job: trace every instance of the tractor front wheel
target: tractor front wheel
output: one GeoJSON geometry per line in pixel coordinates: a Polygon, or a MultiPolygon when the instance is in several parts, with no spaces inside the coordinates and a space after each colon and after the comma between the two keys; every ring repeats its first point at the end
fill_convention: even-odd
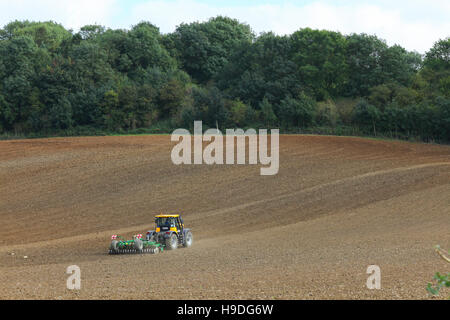
{"type": "Polygon", "coordinates": [[[173,233],[169,237],[165,239],[165,247],[169,250],[176,250],[178,247],[178,239],[177,235],[173,233]]]}

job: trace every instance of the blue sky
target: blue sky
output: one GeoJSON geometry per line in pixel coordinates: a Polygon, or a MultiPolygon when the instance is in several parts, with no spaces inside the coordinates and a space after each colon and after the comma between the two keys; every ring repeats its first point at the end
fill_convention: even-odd
{"type": "Polygon", "coordinates": [[[415,50],[421,53],[426,52],[438,39],[450,36],[450,0],[337,0],[333,1],[329,0],[250,0],[246,1],[230,0],[75,0],[0,0],[0,26],[14,19],[42,20],[53,20],[75,30],[84,25],[97,23],[113,28],[127,28],[143,20],[149,21],[158,26],[164,33],[171,32],[182,22],[203,21],[220,14],[232,17],[249,24],[255,32],[273,31],[278,34],[289,34],[301,28],[307,27],[339,31],[346,34],[353,32],[375,34],[384,39],[390,44],[399,44],[410,50],[415,50]]]}

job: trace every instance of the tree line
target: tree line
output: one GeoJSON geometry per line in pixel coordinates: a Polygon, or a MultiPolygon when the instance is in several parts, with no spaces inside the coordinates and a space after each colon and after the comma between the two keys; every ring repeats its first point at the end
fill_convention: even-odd
{"type": "Polygon", "coordinates": [[[450,38],[440,40],[424,55],[406,50],[398,45],[389,46],[385,41],[373,35],[361,34],[344,35],[338,32],[305,28],[282,37],[270,32],[256,35],[248,25],[227,17],[218,16],[207,21],[179,25],[173,33],[163,34],[152,23],[142,22],[127,30],[106,28],[98,25],[86,25],[76,33],[55,22],[14,21],[0,29],[0,134],[28,136],[155,132],[168,133],[176,127],[192,128],[194,120],[203,120],[204,126],[226,128],[281,128],[282,132],[308,132],[381,136],[442,142],[450,142],[450,38]]]}

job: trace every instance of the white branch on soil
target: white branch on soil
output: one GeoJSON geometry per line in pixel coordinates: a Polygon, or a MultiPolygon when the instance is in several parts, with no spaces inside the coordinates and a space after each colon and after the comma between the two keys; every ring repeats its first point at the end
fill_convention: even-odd
{"type": "Polygon", "coordinates": [[[450,258],[446,256],[446,255],[443,250],[439,247],[436,247],[436,252],[446,261],[450,263],[450,258]]]}

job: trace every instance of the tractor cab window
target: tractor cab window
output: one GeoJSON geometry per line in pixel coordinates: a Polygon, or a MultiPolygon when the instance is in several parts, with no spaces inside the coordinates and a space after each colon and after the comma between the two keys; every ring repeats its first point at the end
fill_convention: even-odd
{"type": "Polygon", "coordinates": [[[156,221],[156,225],[161,228],[163,227],[167,227],[170,228],[175,227],[175,219],[173,218],[157,218],[156,221]]]}

